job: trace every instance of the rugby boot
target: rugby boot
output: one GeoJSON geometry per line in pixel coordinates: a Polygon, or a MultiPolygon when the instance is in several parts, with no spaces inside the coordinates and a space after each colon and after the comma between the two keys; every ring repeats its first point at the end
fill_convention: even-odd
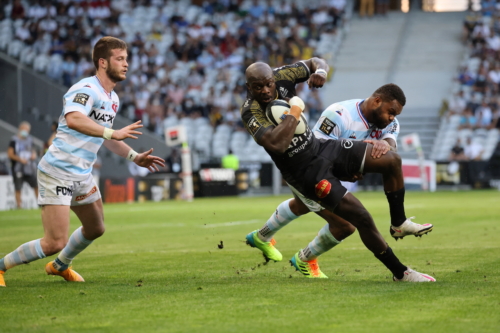
{"type": "Polygon", "coordinates": [[[399,279],[393,276],[393,280],[397,282],[399,281],[416,282],[436,282],[436,279],[426,274],[415,271],[410,268],[408,268],[404,273],[404,274],[403,278],[399,279]]]}
{"type": "Polygon", "coordinates": [[[76,271],[72,270],[71,267],[67,268],[67,269],[62,271],[58,271],[54,266],[54,261],[50,261],[52,262],[47,263],[45,267],[45,270],[48,275],[57,275],[63,277],[66,281],[75,282],[84,282],[84,281],[83,277],[79,275],[76,271]]]}
{"type": "Polygon", "coordinates": [[[266,260],[272,260],[277,262],[282,260],[282,254],[274,246],[276,242],[273,237],[270,242],[264,242],[260,240],[257,234],[259,230],[255,230],[246,236],[246,243],[252,247],[259,249],[263,254],[266,260]]]}
{"type": "Polygon", "coordinates": [[[6,287],[5,281],[4,278],[4,274],[5,272],[0,270],[0,287],[6,287]]]}
{"type": "Polygon", "coordinates": [[[408,235],[414,235],[415,237],[419,237],[432,231],[434,225],[430,224],[425,224],[421,225],[410,221],[416,217],[410,217],[401,225],[396,227],[391,225],[390,230],[391,235],[395,240],[401,239],[408,235]]]}
{"type": "Polygon", "coordinates": [[[301,261],[299,257],[300,250],[290,260],[291,265],[295,267],[295,269],[301,273],[308,278],[328,278],[320,269],[318,263],[316,259],[309,261],[301,261]]]}

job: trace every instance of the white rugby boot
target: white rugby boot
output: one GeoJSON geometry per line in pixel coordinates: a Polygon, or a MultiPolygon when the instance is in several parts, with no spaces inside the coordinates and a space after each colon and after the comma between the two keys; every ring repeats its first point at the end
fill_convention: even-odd
{"type": "Polygon", "coordinates": [[[433,225],[428,223],[426,224],[418,224],[410,221],[416,217],[411,217],[406,219],[406,221],[401,225],[396,227],[391,225],[390,230],[391,235],[396,241],[403,238],[408,235],[413,235],[416,237],[420,237],[425,234],[429,233],[433,229],[433,225]]]}
{"type": "Polygon", "coordinates": [[[393,276],[393,280],[397,282],[401,281],[414,282],[436,282],[436,279],[426,274],[415,271],[408,267],[408,268],[404,273],[404,274],[403,278],[399,279],[393,276]]]}

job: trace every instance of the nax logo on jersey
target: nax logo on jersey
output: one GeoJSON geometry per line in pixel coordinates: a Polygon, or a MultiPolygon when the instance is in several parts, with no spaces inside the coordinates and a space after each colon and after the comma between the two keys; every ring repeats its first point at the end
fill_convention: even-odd
{"type": "Polygon", "coordinates": [[[324,133],[328,135],[330,135],[335,127],[336,127],[336,124],[334,123],[329,119],[325,117],[322,122],[319,129],[324,133]]]}
{"type": "Polygon", "coordinates": [[[98,121],[108,122],[113,123],[115,116],[109,114],[97,112],[93,110],[92,111],[89,115],[90,118],[93,118],[98,121]]]}

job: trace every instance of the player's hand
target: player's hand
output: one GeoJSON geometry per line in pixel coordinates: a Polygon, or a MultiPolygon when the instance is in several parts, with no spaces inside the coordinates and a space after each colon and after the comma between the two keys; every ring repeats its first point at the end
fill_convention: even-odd
{"type": "Polygon", "coordinates": [[[362,142],[371,143],[373,146],[371,156],[374,158],[379,158],[383,155],[387,153],[391,148],[390,144],[385,140],[365,140],[362,142]]]}
{"type": "Polygon", "coordinates": [[[153,148],[151,148],[151,149],[145,152],[138,154],[134,160],[135,163],[139,166],[147,168],[151,172],[159,171],[158,166],[164,167],[165,165],[165,160],[159,157],[151,155],[152,151],[153,153],[153,148]]]}
{"type": "Polygon", "coordinates": [[[309,88],[322,88],[326,81],[326,75],[319,73],[312,73],[308,81],[309,88]]]}
{"type": "Polygon", "coordinates": [[[142,135],[142,133],[138,131],[135,130],[144,126],[141,123],[141,121],[138,121],[125,127],[121,129],[117,130],[114,131],[111,138],[114,140],[120,141],[128,138],[137,139],[137,135],[142,135]]]}

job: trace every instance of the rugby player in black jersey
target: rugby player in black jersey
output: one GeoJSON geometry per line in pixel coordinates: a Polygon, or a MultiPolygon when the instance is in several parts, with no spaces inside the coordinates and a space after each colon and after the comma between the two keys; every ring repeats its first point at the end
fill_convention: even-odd
{"type": "MultiPolygon", "coordinates": [[[[296,84],[307,81],[311,88],[323,87],[329,67],[323,59],[314,58],[291,65],[285,66],[272,70],[267,64],[259,62],[250,65],[246,71],[248,97],[241,109],[241,116],[246,129],[253,136],[254,140],[268,152],[296,197],[295,204],[306,206],[325,219],[330,224],[322,228],[314,240],[305,248],[294,255],[290,261],[306,277],[326,277],[318,267],[317,257],[335,246],[357,229],[364,244],[393,274],[395,281],[429,282],[436,280],[432,277],[415,271],[402,264],[379,233],[370,214],[359,201],[341,185],[339,180],[353,181],[360,178],[363,172],[385,173],[401,164],[398,155],[390,152],[377,159],[371,157],[372,145],[361,141],[339,140],[321,140],[316,138],[308,127],[303,134],[293,134],[305,105],[296,94],[295,88],[296,84]],[[274,99],[289,99],[290,112],[278,126],[274,126],[265,115],[266,106],[274,99]]],[[[262,250],[267,258],[277,261],[282,259],[281,253],[274,248],[274,239],[269,240],[256,232],[247,235],[247,243],[262,250]]],[[[280,215],[292,214],[302,209],[298,207],[290,207],[287,201],[285,207],[278,207],[275,223],[279,223],[280,215]]]]}

